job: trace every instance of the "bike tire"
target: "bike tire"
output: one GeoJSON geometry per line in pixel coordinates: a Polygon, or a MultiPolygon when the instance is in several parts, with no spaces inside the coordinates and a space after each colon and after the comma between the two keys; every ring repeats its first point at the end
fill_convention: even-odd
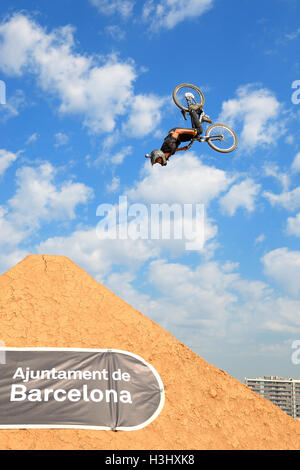
{"type": "Polygon", "coordinates": [[[190,84],[186,83],[182,83],[175,87],[172,94],[173,100],[178,107],[184,111],[188,111],[188,107],[183,106],[180,102],[178,98],[178,94],[179,90],[185,87],[187,87],[191,88],[196,91],[197,91],[201,98],[201,102],[199,104],[201,108],[202,108],[205,102],[204,94],[203,93],[197,86],[190,84]]]}
{"type": "MultiPolygon", "coordinates": [[[[207,137],[211,137],[213,135],[213,131],[217,131],[217,128],[222,128],[227,130],[231,136],[233,141],[232,145],[227,148],[223,148],[214,143],[220,141],[211,141],[209,138],[207,141],[208,145],[213,149],[221,153],[229,153],[233,151],[237,147],[238,143],[238,139],[236,133],[228,126],[224,124],[220,124],[216,123],[208,127],[206,130],[205,136],[207,137]]],[[[216,133],[218,136],[217,132],[216,133]]]]}

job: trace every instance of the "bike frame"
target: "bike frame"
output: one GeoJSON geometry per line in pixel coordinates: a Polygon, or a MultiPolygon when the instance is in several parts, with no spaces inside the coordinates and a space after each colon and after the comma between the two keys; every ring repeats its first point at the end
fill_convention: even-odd
{"type": "MultiPolygon", "coordinates": [[[[208,142],[208,140],[223,140],[223,135],[218,135],[208,136],[204,136],[197,138],[199,139],[192,139],[191,142],[187,146],[188,150],[193,144],[195,140],[199,142],[208,142]]],[[[196,115],[197,115],[198,123],[201,124],[206,121],[203,121],[204,114],[204,110],[202,113],[197,112],[197,110],[194,110],[196,115]]],[[[191,126],[193,129],[197,129],[197,127],[193,122],[192,118],[189,112],[181,110],[182,114],[185,120],[186,120],[186,113],[188,113],[190,117],[191,121],[191,126]]],[[[197,104],[196,101],[193,104],[191,98],[185,97],[188,107],[194,104],[194,105],[197,104]]]]}
{"type": "Polygon", "coordinates": [[[199,138],[199,142],[207,142],[209,140],[213,141],[216,140],[223,140],[224,138],[224,136],[222,135],[215,135],[211,136],[204,136],[199,138]]]}
{"type": "Polygon", "coordinates": [[[208,142],[209,140],[211,141],[218,140],[220,141],[224,139],[223,135],[216,135],[212,136],[203,136],[197,139],[193,138],[190,143],[186,147],[188,150],[191,147],[195,140],[197,140],[199,142],[208,142]]]}
{"type": "MultiPolygon", "coordinates": [[[[222,135],[215,135],[213,136],[204,136],[200,137],[197,139],[192,139],[190,144],[186,147],[188,148],[192,145],[195,140],[199,141],[200,142],[206,142],[209,140],[213,141],[216,140],[223,140],[224,136],[222,135]]],[[[202,120],[205,114],[202,109],[203,112],[199,113],[199,110],[194,110],[196,115],[197,115],[198,122],[200,125],[204,122],[206,122],[202,120]]],[[[194,105],[197,104],[194,99],[194,103],[192,102],[192,98],[190,97],[185,97],[187,102],[188,107],[194,104],[194,105]]],[[[191,124],[192,128],[196,129],[197,128],[193,123],[192,117],[191,116],[189,111],[188,113],[189,115],[191,120],[191,124]]],[[[182,111],[182,113],[185,120],[186,120],[186,111],[182,111]]]]}

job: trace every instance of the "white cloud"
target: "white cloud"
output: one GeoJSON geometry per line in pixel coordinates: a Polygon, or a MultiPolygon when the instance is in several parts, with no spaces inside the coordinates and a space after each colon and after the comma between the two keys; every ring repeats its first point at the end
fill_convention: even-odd
{"type": "Polygon", "coordinates": [[[291,168],[292,172],[296,173],[300,172],[300,152],[298,153],[297,153],[295,157],[291,166],[291,168]]]}
{"type": "Polygon", "coordinates": [[[130,272],[126,271],[122,273],[113,273],[107,277],[105,281],[105,285],[111,290],[124,299],[130,304],[140,311],[145,312],[149,309],[149,305],[157,307],[157,302],[151,299],[149,295],[141,293],[134,288],[132,284],[135,279],[135,275],[130,272]]]}
{"type": "Polygon", "coordinates": [[[108,192],[115,192],[119,189],[120,185],[120,178],[115,176],[112,179],[111,183],[106,185],[106,188],[108,192]]]}
{"type": "Polygon", "coordinates": [[[118,40],[119,41],[124,39],[126,35],[125,31],[121,29],[118,25],[110,25],[106,27],[105,30],[114,40],[118,40]]]}
{"type": "Polygon", "coordinates": [[[6,207],[0,205],[0,244],[1,250],[0,269],[3,271],[11,267],[29,254],[27,250],[22,247],[23,242],[28,244],[31,237],[35,234],[35,230],[39,229],[42,223],[46,224],[52,221],[64,221],[74,219],[76,207],[80,204],[85,204],[92,195],[92,190],[83,184],[70,181],[65,181],[59,184],[55,182],[56,172],[50,163],[46,162],[38,167],[21,167],[16,173],[16,181],[17,189],[13,197],[7,201],[6,207]]]}
{"type": "Polygon", "coordinates": [[[131,146],[127,146],[122,148],[121,149],[121,150],[109,158],[112,164],[117,165],[122,164],[125,158],[132,153],[132,148],[131,146]]]}
{"type": "MultiPolygon", "coordinates": [[[[109,240],[109,235],[105,238],[98,238],[96,228],[88,228],[76,231],[67,236],[50,238],[39,245],[36,250],[41,253],[59,254],[63,253],[85,268],[100,280],[105,276],[109,275],[114,265],[122,266],[126,265],[130,270],[136,270],[138,266],[153,258],[157,258],[162,251],[166,254],[172,252],[181,253],[185,252],[185,236],[178,240],[172,238],[168,239],[149,239],[150,234],[144,239],[134,239],[135,230],[139,231],[144,221],[140,218],[135,221],[131,217],[128,226],[130,234],[128,239],[123,240],[118,237],[109,240]]],[[[202,197],[207,202],[216,197],[223,190],[227,188],[231,181],[223,171],[203,165],[191,152],[183,158],[175,157],[177,164],[172,168],[171,162],[168,174],[163,175],[146,164],[144,171],[144,179],[132,189],[128,191],[130,207],[133,208],[133,204],[144,202],[143,208],[147,211],[151,202],[182,203],[186,202],[193,203],[200,203],[202,197]],[[185,190],[180,192],[179,187],[185,190]]],[[[217,227],[207,218],[205,222],[205,239],[210,240],[216,235],[217,227]]],[[[118,186],[119,181],[116,177],[112,182],[114,189],[118,186]]],[[[117,226],[123,227],[123,221],[117,221],[117,226]]],[[[113,216],[113,207],[109,212],[113,216]]]]}
{"type": "Polygon", "coordinates": [[[271,192],[267,191],[263,191],[263,196],[268,199],[271,205],[274,206],[276,205],[284,207],[286,210],[290,210],[291,211],[297,209],[300,205],[300,186],[290,191],[284,191],[280,194],[275,194],[271,192]]]}
{"type": "MultiPolygon", "coordinates": [[[[200,291],[206,291],[211,289],[213,284],[215,293],[221,292],[232,283],[233,280],[237,278],[237,274],[228,273],[227,267],[226,269],[226,273],[224,274],[216,262],[211,262],[198,266],[195,270],[179,263],[169,263],[163,260],[158,260],[151,263],[149,274],[149,278],[156,288],[162,292],[165,292],[167,287],[170,295],[174,296],[174,298],[182,296],[184,290],[184,296],[186,297],[189,290],[192,292],[194,283],[199,287],[200,291]],[[175,278],[177,282],[173,282],[175,278]]],[[[207,308],[211,309],[210,301],[208,303],[207,308]]]]}
{"type": "Polygon", "coordinates": [[[194,152],[189,151],[185,153],[175,155],[170,158],[167,167],[161,167],[159,164],[152,167],[148,160],[145,164],[143,178],[131,189],[127,193],[128,197],[133,200],[142,200],[151,203],[200,203],[207,204],[226,190],[233,180],[233,177],[229,177],[225,172],[212,166],[208,166],[202,163],[197,157],[194,152]]]}
{"type": "MultiPolygon", "coordinates": [[[[115,153],[113,153],[112,148],[114,144],[118,141],[110,136],[104,141],[100,155],[92,162],[96,166],[106,164],[108,163],[114,165],[121,165],[126,157],[130,155],[133,149],[132,146],[126,146],[122,147],[115,153]]],[[[88,156],[87,160],[90,160],[90,156],[88,156]]]]}
{"type": "Polygon", "coordinates": [[[237,184],[233,185],[227,193],[220,200],[220,204],[223,211],[229,215],[233,216],[238,208],[245,208],[249,212],[253,212],[255,208],[255,201],[258,195],[260,189],[260,185],[256,184],[251,178],[247,178],[247,179],[237,184]]]}
{"type": "Polygon", "coordinates": [[[180,263],[174,263],[159,259],[150,262],[148,271],[147,288],[155,288],[156,295],[146,295],[133,287],[135,279],[133,275],[125,272],[109,276],[106,284],[122,297],[151,318],[158,322],[188,344],[192,344],[194,338],[196,345],[201,334],[201,344],[205,343],[210,350],[216,347],[216,342],[211,347],[211,338],[223,337],[227,343],[236,341],[242,343],[248,339],[250,327],[254,333],[257,327],[271,330],[271,325],[265,323],[271,319],[285,325],[289,322],[289,327],[294,329],[297,322],[294,306],[287,311],[285,299],[276,299],[268,285],[260,281],[248,281],[241,278],[239,273],[235,271],[237,267],[235,263],[227,263],[221,264],[213,261],[200,264],[193,268],[180,263]],[[275,311],[277,315],[272,317],[270,313],[275,311]]]}
{"type": "Polygon", "coordinates": [[[15,194],[7,203],[11,211],[9,215],[10,219],[15,221],[13,224],[19,227],[35,228],[39,226],[40,220],[69,220],[74,219],[77,205],[87,203],[89,199],[93,196],[93,191],[88,187],[83,184],[70,181],[65,181],[61,184],[56,186],[54,181],[56,174],[55,168],[47,162],[36,168],[30,167],[23,167],[17,170],[16,175],[16,179],[17,189],[15,194]]]}
{"type": "Polygon", "coordinates": [[[136,137],[143,137],[151,132],[160,124],[161,120],[161,114],[162,110],[166,103],[167,99],[158,97],[153,95],[137,95],[132,102],[130,111],[130,115],[127,123],[123,127],[127,134],[136,137]]]}
{"type": "Polygon", "coordinates": [[[234,287],[235,291],[239,293],[242,298],[244,302],[258,302],[262,300],[266,295],[271,295],[272,291],[267,284],[261,281],[255,281],[257,280],[251,281],[243,279],[239,277],[234,281],[234,287]]]}
{"type": "Polygon", "coordinates": [[[11,118],[15,117],[19,115],[21,109],[25,107],[26,103],[26,101],[24,93],[22,90],[16,90],[15,94],[9,97],[9,98],[4,105],[3,103],[0,107],[0,111],[2,116],[2,119],[4,122],[11,118]]]}
{"type": "Polygon", "coordinates": [[[12,164],[18,157],[18,153],[15,154],[4,149],[0,149],[0,176],[2,176],[5,172],[12,164]]]}
{"type": "Polygon", "coordinates": [[[298,30],[291,32],[293,33],[287,33],[285,34],[285,38],[289,39],[287,40],[292,40],[298,37],[300,33],[300,28],[296,29],[298,30]]]}
{"type": "Polygon", "coordinates": [[[173,221],[170,228],[172,235],[169,240],[161,239],[155,243],[168,253],[179,254],[192,247],[188,242],[193,241],[193,246],[197,245],[204,256],[210,258],[217,246],[214,240],[218,230],[216,225],[209,215],[208,210],[209,203],[227,189],[234,179],[223,171],[213,167],[204,165],[191,151],[181,155],[176,155],[171,158],[166,169],[158,165],[152,167],[147,160],[144,166],[141,180],[136,182],[134,186],[125,192],[131,204],[137,203],[146,205],[150,220],[152,233],[160,233],[164,230],[169,230],[170,214],[173,221]],[[160,210],[161,218],[155,217],[157,206],[160,210]]]}
{"type": "Polygon", "coordinates": [[[8,210],[0,205],[0,242],[1,250],[2,254],[6,253],[7,255],[7,251],[2,247],[6,246],[10,246],[10,251],[16,247],[20,241],[22,241],[26,235],[25,229],[15,227],[15,223],[16,221],[14,217],[10,217],[8,214],[8,210]]]}
{"type": "Polygon", "coordinates": [[[231,285],[238,276],[236,273],[224,273],[217,263],[211,262],[200,265],[193,269],[183,264],[177,263],[170,263],[161,259],[150,262],[148,281],[160,294],[152,304],[145,305],[145,310],[153,319],[158,319],[168,327],[180,326],[205,328],[206,332],[205,336],[210,335],[220,336],[224,335],[224,329],[230,314],[230,306],[236,302],[237,298],[230,290],[231,285]]]}
{"type": "MultiPolygon", "coordinates": [[[[7,250],[7,246],[5,251],[2,246],[2,251],[0,261],[0,273],[4,273],[5,272],[14,266],[21,261],[29,254],[30,254],[27,250],[17,249],[19,248],[14,248],[7,250]]],[[[0,242],[1,244],[1,239],[0,242]]]]}
{"type": "Polygon", "coordinates": [[[300,186],[297,187],[289,191],[291,180],[292,173],[296,173],[300,171],[300,152],[295,157],[291,165],[290,171],[286,172],[280,171],[279,167],[275,164],[269,164],[265,166],[264,170],[266,176],[271,176],[278,180],[282,186],[283,190],[280,194],[276,194],[270,191],[264,191],[263,196],[269,201],[272,206],[282,206],[287,210],[292,211],[300,207],[300,186]]]}
{"type": "Polygon", "coordinates": [[[255,245],[263,242],[263,240],[264,242],[266,238],[264,234],[261,234],[257,237],[256,238],[254,243],[255,245]]]}
{"type": "Polygon", "coordinates": [[[68,144],[69,140],[69,138],[66,134],[59,132],[60,133],[56,133],[54,137],[55,139],[55,147],[63,146],[68,144]]]}
{"type": "Polygon", "coordinates": [[[69,236],[50,238],[41,243],[35,248],[36,252],[41,253],[54,254],[68,256],[75,262],[85,269],[98,280],[100,281],[111,272],[112,266],[127,266],[127,268],[135,269],[151,258],[157,256],[158,250],[147,240],[138,240],[100,239],[97,234],[96,227],[73,231],[69,236]]]}
{"type": "Polygon", "coordinates": [[[285,139],[285,142],[290,145],[293,145],[295,140],[294,136],[292,135],[287,135],[285,139]]]}
{"type": "MultiPolygon", "coordinates": [[[[55,95],[60,100],[59,113],[67,115],[78,115],[82,117],[83,125],[92,133],[112,132],[115,128],[117,119],[125,114],[129,115],[129,123],[123,127],[134,136],[140,137],[153,130],[160,121],[161,110],[164,100],[152,95],[142,95],[134,96],[133,84],[137,77],[133,60],[120,61],[116,55],[102,56],[90,56],[77,53],[75,49],[74,28],[69,25],[52,30],[49,33],[33,20],[21,13],[14,15],[0,24],[0,68],[4,73],[14,76],[20,76],[26,73],[34,74],[40,87],[46,92],[55,95]]],[[[108,2],[108,9],[117,3],[108,2]]],[[[126,2],[118,2],[121,9],[126,2]]]]}
{"type": "Polygon", "coordinates": [[[133,63],[127,62],[119,62],[116,57],[110,56],[103,60],[101,65],[96,65],[96,58],[80,55],[74,51],[74,29],[70,26],[61,27],[48,33],[32,20],[22,14],[17,14],[0,24],[0,65],[3,72],[12,75],[21,75],[27,71],[35,74],[42,89],[58,96],[61,102],[59,109],[61,113],[83,115],[84,123],[92,132],[113,131],[116,117],[124,113],[129,100],[132,96],[132,88],[136,75],[133,63]]]}
{"type": "Polygon", "coordinates": [[[135,2],[134,0],[90,0],[90,3],[98,9],[99,13],[106,15],[119,14],[124,18],[129,17],[132,13],[135,2]]]}
{"type": "Polygon", "coordinates": [[[238,123],[242,123],[242,129],[239,136],[239,147],[246,151],[250,151],[261,145],[275,145],[277,139],[284,131],[282,120],[280,115],[281,106],[274,94],[269,90],[265,88],[255,88],[255,85],[245,85],[237,89],[237,97],[223,102],[221,115],[217,119],[234,127],[238,123]]]}
{"type": "Polygon", "coordinates": [[[287,233],[290,235],[294,235],[300,237],[300,213],[299,213],[294,217],[289,217],[287,220],[287,233]]]}
{"type": "MultiPolygon", "coordinates": [[[[50,163],[47,162],[36,168],[30,167],[22,167],[16,173],[16,179],[17,189],[13,197],[7,201],[7,207],[0,207],[0,244],[2,253],[0,267],[2,271],[8,269],[29,254],[27,250],[21,248],[23,242],[28,241],[30,236],[43,224],[44,225],[52,221],[64,221],[74,219],[77,206],[81,204],[86,204],[93,194],[92,190],[83,184],[70,181],[64,181],[58,185],[55,181],[56,172],[50,163]]],[[[32,246],[30,251],[34,250],[32,246]]]]}
{"type": "Polygon", "coordinates": [[[33,134],[29,136],[25,143],[25,145],[27,145],[31,143],[36,141],[38,139],[39,135],[38,133],[33,133],[33,134]]]}
{"type": "Polygon", "coordinates": [[[0,62],[2,70],[9,75],[22,75],[24,68],[30,64],[32,66],[33,59],[32,55],[39,44],[41,49],[46,48],[47,44],[45,44],[47,37],[41,28],[22,14],[17,14],[7,21],[3,21],[0,27],[1,46],[0,49],[0,62]]]}
{"type": "Polygon", "coordinates": [[[212,252],[215,248],[215,243],[210,241],[209,245],[204,247],[204,243],[214,238],[217,232],[217,228],[209,218],[205,216],[205,212],[202,205],[196,207],[191,205],[187,207],[180,203],[165,204],[152,204],[143,203],[139,200],[135,201],[129,200],[127,196],[121,195],[119,199],[119,204],[112,205],[102,204],[97,207],[96,215],[104,218],[99,221],[98,231],[99,237],[104,240],[108,239],[119,240],[125,239],[130,240],[133,245],[136,240],[141,240],[151,248],[156,249],[158,253],[163,251],[167,254],[177,255],[181,254],[186,250],[192,250],[201,251],[207,258],[211,257],[212,252]]]}
{"type": "MultiPolygon", "coordinates": [[[[56,182],[57,172],[51,164],[47,162],[37,167],[21,167],[16,174],[17,191],[7,203],[7,209],[2,214],[0,221],[3,236],[2,245],[9,240],[11,247],[8,253],[15,253],[17,244],[23,241],[43,224],[56,220],[74,220],[75,211],[79,204],[86,204],[92,195],[92,190],[83,184],[70,181],[56,182]]],[[[130,238],[126,240],[114,239],[100,239],[97,235],[96,228],[89,227],[76,230],[68,235],[49,238],[41,242],[34,248],[37,253],[64,254],[82,266],[100,280],[111,272],[114,265],[125,266],[132,270],[153,258],[157,258],[162,250],[167,254],[172,252],[181,253],[185,251],[185,238],[177,240],[172,239],[136,239],[130,238]]],[[[203,165],[191,152],[184,163],[178,159],[178,165],[172,170],[171,163],[169,176],[165,180],[170,185],[163,189],[168,192],[168,202],[191,202],[198,203],[202,194],[206,201],[215,197],[230,184],[231,179],[227,177],[225,172],[203,165]],[[178,188],[174,187],[181,180],[182,188],[189,185],[178,201],[178,188]],[[210,194],[205,196],[205,190],[210,194]],[[174,192],[169,194],[172,187],[174,192]]],[[[159,203],[163,200],[158,193],[162,186],[160,176],[154,172],[146,164],[144,173],[153,185],[152,189],[159,203]]],[[[141,202],[141,194],[146,188],[148,182],[144,180],[131,193],[130,203],[141,202]]],[[[205,222],[205,235],[207,241],[216,235],[217,229],[208,218],[205,222]]],[[[108,189],[115,190],[119,187],[119,179],[115,177],[108,189]]],[[[140,219],[130,225],[132,232],[139,229],[140,219]]]]}
{"type": "Polygon", "coordinates": [[[151,28],[155,31],[162,29],[172,29],[179,23],[186,20],[191,20],[199,17],[213,6],[213,0],[187,0],[183,2],[182,0],[160,0],[159,2],[155,2],[152,0],[146,0],[143,10],[143,17],[145,22],[150,23],[151,28]]]}
{"type": "Polygon", "coordinates": [[[288,189],[290,184],[290,175],[281,171],[280,170],[277,164],[269,163],[265,165],[264,170],[265,175],[269,177],[273,177],[279,181],[285,191],[288,189]]]}
{"type": "Polygon", "coordinates": [[[297,296],[300,292],[300,251],[291,251],[285,247],[283,248],[279,248],[269,252],[263,256],[262,260],[264,267],[264,272],[288,292],[291,296],[297,296]]]}
{"type": "MultiPolygon", "coordinates": [[[[197,344],[201,336],[201,350],[214,351],[218,348],[218,343],[211,338],[222,338],[222,350],[237,347],[236,351],[251,351],[250,336],[254,338],[263,331],[297,333],[300,325],[299,311],[300,307],[300,301],[278,296],[270,286],[261,281],[250,281],[242,278],[236,270],[237,266],[233,263],[227,263],[223,264],[215,262],[202,263],[193,268],[180,263],[173,263],[158,259],[150,262],[147,278],[147,291],[154,288],[154,293],[146,294],[134,286],[136,278],[132,273],[124,272],[110,275],[105,282],[106,285],[132,305],[173,333],[176,337],[192,347],[197,344]]],[[[253,344],[256,351],[259,342],[254,339],[253,344]]]]}
{"type": "Polygon", "coordinates": [[[277,297],[271,296],[262,301],[256,302],[255,307],[260,317],[260,328],[271,331],[283,333],[284,332],[295,334],[299,333],[300,320],[299,316],[300,304],[300,300],[294,300],[288,297],[277,297]]]}

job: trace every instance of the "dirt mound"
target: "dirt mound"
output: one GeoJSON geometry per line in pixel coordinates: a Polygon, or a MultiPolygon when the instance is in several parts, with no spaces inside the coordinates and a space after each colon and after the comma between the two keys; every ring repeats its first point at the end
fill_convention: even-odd
{"type": "Polygon", "coordinates": [[[92,278],[83,270],[66,257],[31,255],[0,277],[0,319],[1,339],[7,346],[24,347],[77,347],[122,349],[139,355],[154,366],[160,375],[165,387],[166,399],[164,408],[156,420],[139,431],[123,432],[58,429],[0,430],[0,449],[112,449],[116,450],[147,449],[300,449],[300,423],[287,415],[278,408],[248,389],[245,385],[208,363],[190,350],[161,327],[140,313],[92,278]]]}

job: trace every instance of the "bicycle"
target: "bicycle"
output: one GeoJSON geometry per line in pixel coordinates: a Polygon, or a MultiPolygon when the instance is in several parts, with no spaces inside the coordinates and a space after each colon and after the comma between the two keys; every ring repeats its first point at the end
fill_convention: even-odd
{"type": "Polygon", "coordinates": [[[204,121],[212,124],[207,128],[204,136],[193,138],[187,148],[188,150],[194,142],[196,140],[200,142],[207,142],[212,149],[221,153],[228,153],[233,151],[237,147],[238,141],[236,133],[227,125],[218,123],[213,124],[208,116],[203,112],[203,106],[205,102],[205,98],[203,93],[197,86],[186,83],[182,83],[174,88],[172,95],[174,102],[180,109],[185,120],[187,120],[187,113],[190,117],[192,127],[196,129],[200,127],[201,129],[204,121]]]}

